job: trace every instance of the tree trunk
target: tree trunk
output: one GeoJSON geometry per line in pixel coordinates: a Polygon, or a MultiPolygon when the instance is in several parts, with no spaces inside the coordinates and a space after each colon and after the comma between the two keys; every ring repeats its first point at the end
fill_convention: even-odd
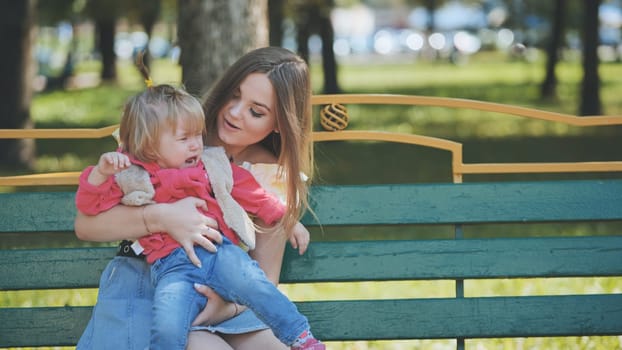
{"type": "MultiPolygon", "coordinates": [[[[2,79],[0,79],[0,128],[13,129],[23,129],[32,128],[32,122],[30,116],[30,105],[32,97],[32,81],[34,73],[34,64],[32,60],[33,28],[36,0],[23,0],[21,1],[0,1],[0,46],[4,48],[0,61],[0,72],[2,72],[2,79]]],[[[30,139],[24,140],[0,139],[0,164],[15,168],[33,168],[35,153],[34,140],[30,139]]]]}
{"type": "Polygon", "coordinates": [[[284,5],[284,0],[268,0],[269,28],[269,42],[270,46],[279,46],[279,47],[283,45],[283,31],[284,5]]]}
{"type": "Polygon", "coordinates": [[[312,31],[312,20],[311,15],[312,11],[309,11],[309,7],[304,6],[297,8],[297,11],[307,15],[299,15],[299,18],[296,24],[296,28],[297,34],[296,33],[297,50],[300,57],[308,63],[310,59],[310,56],[308,44],[312,31]]]}
{"type": "Polygon", "coordinates": [[[116,81],[117,76],[116,65],[116,55],[114,49],[114,45],[116,30],[116,23],[119,16],[126,9],[122,6],[123,0],[86,0],[85,11],[95,24],[95,46],[101,56],[102,68],[100,74],[102,81],[107,81],[112,82],[116,81]]]}
{"type": "MultiPolygon", "coordinates": [[[[140,4],[142,11],[140,17],[140,21],[147,35],[149,40],[151,40],[152,35],[154,27],[157,21],[160,16],[161,10],[161,0],[142,0],[140,4]]],[[[149,44],[148,42],[143,58],[143,62],[146,67],[150,67],[151,60],[151,56],[149,50],[149,44]]]]}
{"type": "Polygon", "coordinates": [[[322,62],[324,82],[323,93],[337,93],[341,92],[338,82],[337,75],[337,64],[335,54],[333,48],[334,36],[334,32],[330,16],[330,12],[334,6],[334,0],[320,0],[322,1],[307,2],[303,1],[299,2],[295,9],[297,15],[296,21],[298,53],[305,61],[310,62],[310,54],[308,44],[310,36],[314,33],[319,34],[322,44],[322,62]]]}
{"type": "Polygon", "coordinates": [[[428,21],[426,24],[426,30],[428,34],[430,34],[434,32],[436,28],[435,21],[435,13],[437,5],[436,0],[426,0],[424,1],[425,5],[426,10],[427,9],[429,17],[428,16],[428,21]]]}
{"type": "Polygon", "coordinates": [[[598,61],[597,50],[599,43],[599,37],[598,33],[599,27],[599,22],[598,11],[601,0],[592,0],[583,2],[585,8],[583,34],[583,70],[584,74],[582,82],[581,93],[581,102],[579,115],[602,115],[602,110],[600,96],[600,80],[598,72],[598,61]]]}
{"type": "Polygon", "coordinates": [[[116,81],[117,74],[116,71],[116,55],[114,51],[114,42],[116,30],[116,18],[100,18],[95,20],[95,24],[97,36],[97,44],[102,60],[102,66],[101,77],[102,81],[116,81]]]}
{"type": "Polygon", "coordinates": [[[268,45],[267,0],[179,0],[178,37],[181,50],[180,63],[182,67],[182,81],[188,91],[193,94],[201,95],[211,86],[224,70],[242,55],[250,50],[268,45]]]}
{"type": "Polygon", "coordinates": [[[331,20],[329,14],[322,12],[319,19],[318,19],[320,31],[320,35],[322,42],[322,59],[324,79],[324,93],[329,94],[341,93],[337,78],[337,64],[335,54],[333,49],[334,33],[331,20]]]}
{"type": "Polygon", "coordinates": [[[555,0],[555,6],[553,14],[553,25],[549,44],[547,48],[547,54],[546,75],[541,87],[541,95],[542,99],[555,99],[557,96],[556,86],[557,88],[556,67],[559,60],[559,51],[562,45],[564,30],[564,19],[566,12],[565,0],[555,0]]]}

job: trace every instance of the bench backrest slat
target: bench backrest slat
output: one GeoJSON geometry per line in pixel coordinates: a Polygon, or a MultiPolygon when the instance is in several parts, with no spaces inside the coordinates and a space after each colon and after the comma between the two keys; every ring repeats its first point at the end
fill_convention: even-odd
{"type": "MultiPolygon", "coordinates": [[[[415,299],[306,302],[297,303],[299,310],[309,318],[315,334],[321,334],[323,340],[430,339],[464,337],[470,338],[499,337],[586,335],[617,335],[622,327],[622,308],[612,306],[622,305],[622,294],[610,295],[544,296],[526,297],[500,297],[441,299],[415,299]]],[[[90,307],[64,307],[60,308],[44,308],[37,310],[20,308],[0,309],[0,321],[3,346],[72,345],[79,336],[90,315],[90,307]]]]}
{"type": "MultiPolygon", "coordinates": [[[[622,180],[583,180],[576,181],[507,183],[493,185],[484,183],[454,184],[418,184],[351,186],[317,186],[312,188],[311,199],[314,210],[322,225],[416,224],[440,224],[463,223],[569,221],[618,220],[622,219],[622,180]]],[[[34,193],[2,194],[0,212],[3,223],[0,227],[1,232],[73,231],[73,218],[75,214],[74,194],[66,192],[53,193],[34,193]]],[[[317,224],[308,214],[303,221],[307,225],[317,224]]]]}
{"type": "Polygon", "coordinates": [[[305,255],[299,256],[295,250],[288,250],[281,278],[282,282],[323,282],[330,281],[456,279],[554,277],[605,276],[622,276],[622,236],[604,236],[602,237],[582,237],[511,239],[426,240],[349,242],[328,242],[314,243],[305,255]]]}
{"type": "MultiPolygon", "coordinates": [[[[314,210],[323,225],[413,224],[479,223],[502,222],[528,222],[602,220],[618,220],[622,218],[622,180],[584,180],[580,181],[499,183],[492,185],[488,183],[440,184],[373,185],[365,186],[314,186],[311,196],[314,210]]],[[[305,222],[312,223],[313,219],[308,215],[305,222]]]]}
{"type": "Polygon", "coordinates": [[[0,232],[39,232],[72,231],[74,226],[74,220],[76,211],[74,199],[76,194],[72,192],[30,192],[28,193],[2,193],[0,197],[0,220],[2,220],[0,227],[0,232]]]}
{"type": "Polygon", "coordinates": [[[115,256],[116,248],[72,248],[58,249],[24,249],[5,251],[0,254],[0,270],[2,274],[0,281],[0,290],[41,289],[70,288],[94,288],[98,286],[100,275],[106,265],[115,256]]]}
{"type": "Polygon", "coordinates": [[[47,346],[74,346],[82,333],[91,315],[92,307],[77,307],[61,307],[21,308],[0,308],[0,317],[0,347],[47,346]]]}
{"type": "Polygon", "coordinates": [[[311,319],[314,331],[321,332],[325,339],[336,340],[360,339],[371,340],[385,339],[450,338],[464,337],[472,338],[537,336],[588,335],[618,335],[622,326],[622,309],[611,305],[622,305],[622,295],[582,295],[577,296],[498,297],[439,299],[362,300],[356,301],[312,302],[299,304],[300,311],[311,319]]]}
{"type": "MultiPolygon", "coordinates": [[[[318,242],[313,244],[305,255],[299,256],[296,251],[288,249],[281,276],[282,283],[341,281],[369,281],[400,280],[544,277],[622,276],[622,236],[603,236],[599,237],[579,237],[481,240],[477,239],[451,240],[340,242],[318,242]]],[[[43,249],[7,251],[0,255],[0,269],[3,273],[0,283],[0,290],[69,288],[89,288],[97,286],[101,271],[115,254],[115,248],[43,249]],[[24,274],[31,277],[24,280],[24,274]]]]}

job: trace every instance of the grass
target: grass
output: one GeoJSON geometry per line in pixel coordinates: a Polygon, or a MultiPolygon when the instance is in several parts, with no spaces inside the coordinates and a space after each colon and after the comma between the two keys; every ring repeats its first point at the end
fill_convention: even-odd
{"type": "MultiPolygon", "coordinates": [[[[383,106],[349,106],[350,129],[375,129],[414,133],[447,138],[464,143],[465,161],[558,161],[619,159],[622,142],[622,129],[618,127],[604,128],[580,128],[476,111],[423,107],[383,106]]],[[[544,74],[542,58],[535,62],[515,61],[497,53],[485,53],[474,57],[465,65],[458,66],[445,62],[431,62],[420,60],[392,63],[342,63],[339,68],[339,81],[344,92],[407,94],[464,98],[530,107],[575,115],[578,108],[581,69],[578,61],[564,62],[558,66],[559,98],[554,101],[542,101],[539,97],[539,84],[544,74]]],[[[413,146],[369,144],[330,143],[317,144],[318,183],[420,182],[450,181],[449,156],[444,152],[413,146]],[[392,167],[386,164],[400,163],[400,167],[392,167]]],[[[138,74],[128,62],[120,62],[118,85],[103,85],[86,89],[39,94],[34,97],[31,112],[37,128],[68,127],[100,127],[118,122],[121,106],[128,97],[143,88],[138,74]]],[[[285,285],[280,288],[294,300],[315,300],[323,298],[361,299],[370,298],[414,298],[434,296],[454,296],[454,285],[451,281],[411,282],[372,283],[325,284],[285,285]]],[[[622,280],[618,278],[584,278],[579,279],[467,281],[465,287],[466,296],[560,294],[585,293],[622,293],[622,280]]],[[[114,147],[112,138],[95,142],[38,140],[39,157],[36,171],[51,171],[77,170],[95,162],[99,154],[114,147]]],[[[622,349],[622,337],[571,337],[565,338],[467,340],[467,349],[622,349]]],[[[75,290],[71,291],[25,291],[0,293],[0,306],[93,305],[97,290],[75,290]]],[[[622,115],[622,78],[622,65],[617,63],[601,64],[600,73],[603,83],[601,94],[605,113],[609,115],[622,115]]],[[[339,350],[398,349],[454,349],[454,342],[450,340],[392,341],[329,343],[331,349],[339,350]]],[[[156,61],[152,70],[155,82],[178,82],[180,74],[180,68],[167,61],[156,61]]],[[[318,94],[322,87],[320,63],[313,61],[311,65],[313,89],[318,94]]],[[[619,227],[589,227],[603,234],[618,233],[619,227]]],[[[99,68],[96,63],[89,62],[78,67],[81,72],[90,72],[99,68]]],[[[422,228],[416,232],[423,237],[438,234],[438,229],[422,228]]],[[[564,234],[575,235],[586,228],[574,226],[563,228],[564,234]]],[[[324,235],[314,232],[314,239],[333,239],[328,230],[324,235]]],[[[406,233],[397,232],[395,239],[405,238],[406,233]]],[[[498,229],[491,227],[483,233],[491,234],[498,229]]],[[[354,232],[350,238],[360,238],[354,232]]]]}
{"type": "MultiPolygon", "coordinates": [[[[364,106],[350,105],[349,110],[350,122],[349,129],[372,129],[421,134],[451,139],[465,144],[465,161],[477,161],[480,156],[505,159],[516,154],[535,153],[535,162],[545,158],[567,157],[563,149],[574,149],[570,154],[580,153],[584,156],[611,158],[617,156],[615,149],[622,146],[622,127],[582,128],[488,112],[431,107],[370,105],[364,106]],[[552,153],[540,154],[542,142],[548,142],[552,153]],[[523,141],[532,142],[533,146],[522,146],[523,141]]],[[[558,66],[559,98],[554,101],[544,101],[539,98],[539,84],[544,74],[544,61],[528,62],[512,60],[499,53],[485,53],[474,57],[465,65],[456,66],[447,62],[414,61],[382,64],[378,62],[369,64],[345,63],[339,66],[339,79],[341,87],[345,93],[377,93],[406,94],[473,99],[535,108],[574,115],[578,109],[581,69],[579,61],[563,62],[558,66]]],[[[98,127],[118,123],[121,107],[128,97],[143,88],[139,75],[129,62],[118,62],[119,83],[115,85],[103,85],[86,89],[39,94],[34,97],[31,111],[36,127],[42,128],[65,127],[98,127]]],[[[37,140],[39,155],[36,172],[78,170],[95,161],[98,154],[115,146],[111,138],[103,141],[71,141],[37,140]]],[[[600,73],[603,83],[601,94],[605,113],[609,115],[622,115],[622,102],[618,97],[622,92],[622,65],[617,63],[601,64],[600,73]]],[[[154,81],[177,83],[180,77],[180,68],[167,60],[154,61],[153,71],[154,81]]],[[[321,63],[313,61],[311,65],[313,91],[318,94],[322,89],[321,63]]],[[[332,154],[337,146],[319,145],[318,154],[332,154]]],[[[81,72],[97,69],[97,64],[90,62],[78,66],[81,72]]]]}

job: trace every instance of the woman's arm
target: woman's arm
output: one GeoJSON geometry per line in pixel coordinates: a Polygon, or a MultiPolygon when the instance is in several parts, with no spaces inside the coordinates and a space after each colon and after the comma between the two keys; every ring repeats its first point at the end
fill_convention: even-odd
{"type": "MultiPolygon", "coordinates": [[[[136,239],[149,234],[142,220],[142,207],[131,207],[122,205],[118,205],[110,209],[94,216],[86,215],[78,211],[75,219],[74,226],[76,236],[81,240],[97,242],[110,242],[125,239],[136,239]]],[[[146,213],[153,209],[156,205],[149,207],[146,213]]]]}
{"type": "Polygon", "coordinates": [[[287,239],[286,235],[281,231],[275,231],[273,232],[256,234],[256,248],[248,253],[253,259],[257,261],[262,269],[266,274],[269,280],[276,285],[278,285],[285,247],[287,239]]]}
{"type": "Polygon", "coordinates": [[[173,203],[166,203],[154,204],[143,207],[134,207],[118,205],[106,211],[94,216],[89,216],[79,213],[76,217],[74,225],[77,238],[84,240],[100,242],[107,242],[125,239],[136,239],[154,232],[166,232],[182,245],[189,257],[196,264],[200,263],[192,247],[197,244],[212,252],[217,250],[213,242],[222,243],[222,235],[217,231],[218,225],[216,221],[202,214],[197,208],[207,209],[205,201],[194,197],[189,197],[173,203]]]}

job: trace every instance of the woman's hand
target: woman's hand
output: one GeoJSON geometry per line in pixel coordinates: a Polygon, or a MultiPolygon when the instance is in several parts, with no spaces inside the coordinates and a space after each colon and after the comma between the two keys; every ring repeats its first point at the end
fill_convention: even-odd
{"type": "Polygon", "coordinates": [[[289,237],[289,241],[293,248],[299,250],[299,254],[302,255],[307,249],[308,245],[310,241],[310,234],[306,227],[299,222],[297,222],[292,229],[292,233],[289,237]]]}
{"type": "Polygon", "coordinates": [[[207,211],[207,205],[205,201],[195,197],[188,197],[173,203],[151,205],[147,207],[145,214],[150,225],[148,226],[155,232],[166,232],[170,235],[183,247],[193,264],[200,267],[200,262],[193,248],[195,245],[199,245],[211,252],[216,252],[217,249],[214,243],[218,244],[222,243],[222,236],[218,229],[218,224],[215,219],[203,215],[197,208],[207,211]]]}
{"type": "Polygon", "coordinates": [[[205,285],[195,284],[195,290],[206,297],[207,297],[208,301],[205,307],[197,316],[191,326],[204,325],[215,325],[231,318],[235,316],[242,311],[242,307],[225,301],[212,289],[205,285]]]}

